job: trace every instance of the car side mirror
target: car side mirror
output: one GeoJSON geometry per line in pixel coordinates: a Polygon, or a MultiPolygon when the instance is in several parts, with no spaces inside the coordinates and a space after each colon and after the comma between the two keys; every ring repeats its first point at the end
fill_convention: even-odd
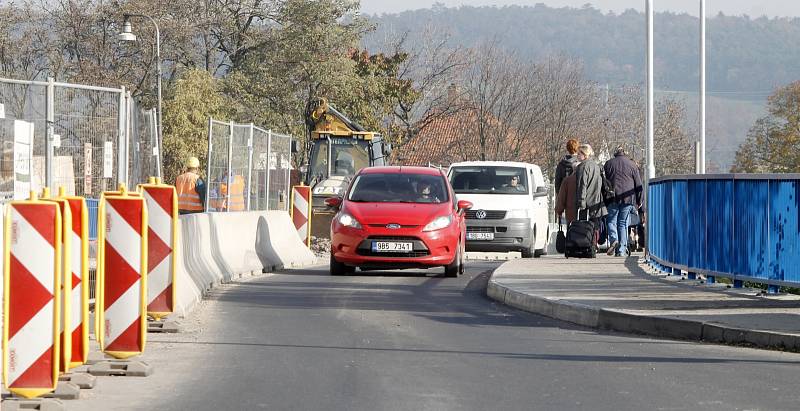
{"type": "Polygon", "coordinates": [[[534,197],[545,197],[548,195],[548,191],[547,187],[543,186],[539,186],[534,193],[534,197]]]}
{"type": "Polygon", "coordinates": [[[470,201],[464,200],[459,200],[457,203],[457,207],[459,211],[472,209],[473,205],[470,201]]]}
{"type": "Polygon", "coordinates": [[[341,206],[342,202],[342,198],[340,197],[331,197],[325,199],[324,202],[326,206],[334,208],[338,208],[341,206]]]}

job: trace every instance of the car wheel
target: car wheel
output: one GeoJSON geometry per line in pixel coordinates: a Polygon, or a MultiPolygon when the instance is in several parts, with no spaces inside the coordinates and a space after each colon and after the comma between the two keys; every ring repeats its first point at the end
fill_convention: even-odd
{"type": "Polygon", "coordinates": [[[460,244],[455,255],[453,262],[445,266],[445,277],[458,277],[458,275],[462,269],[462,260],[461,249],[460,244]]]}
{"type": "Polygon", "coordinates": [[[330,275],[335,276],[339,276],[344,275],[348,273],[348,266],[335,260],[333,254],[331,254],[330,259],[330,275]]]}
{"type": "Polygon", "coordinates": [[[460,247],[459,250],[461,255],[459,269],[459,275],[464,274],[465,270],[464,253],[465,253],[464,249],[460,247]]]}

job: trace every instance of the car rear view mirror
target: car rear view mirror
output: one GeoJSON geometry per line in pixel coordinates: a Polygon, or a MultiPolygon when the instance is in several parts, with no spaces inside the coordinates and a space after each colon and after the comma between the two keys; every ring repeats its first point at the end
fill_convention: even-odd
{"type": "Polygon", "coordinates": [[[457,203],[457,208],[460,210],[467,210],[472,208],[474,206],[473,205],[470,201],[464,200],[459,200],[457,203]]]}
{"type": "Polygon", "coordinates": [[[332,197],[325,199],[324,202],[328,207],[337,208],[342,204],[342,198],[340,197],[332,197]]]}

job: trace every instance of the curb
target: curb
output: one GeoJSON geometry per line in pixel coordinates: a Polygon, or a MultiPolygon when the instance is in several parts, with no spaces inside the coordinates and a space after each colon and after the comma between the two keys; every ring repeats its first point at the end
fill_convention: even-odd
{"type": "Polygon", "coordinates": [[[751,330],[732,327],[710,321],[698,321],[667,317],[637,315],[618,310],[599,308],[577,303],[523,293],[496,282],[492,276],[487,285],[487,296],[497,301],[524,311],[591,328],[670,339],[694,341],[786,351],[800,352],[800,335],[760,330],[751,330]]]}

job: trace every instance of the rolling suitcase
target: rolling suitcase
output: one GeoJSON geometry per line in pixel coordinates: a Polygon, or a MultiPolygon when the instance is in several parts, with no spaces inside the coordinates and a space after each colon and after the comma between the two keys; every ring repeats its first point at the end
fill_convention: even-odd
{"type": "Polygon", "coordinates": [[[566,239],[565,257],[590,258],[595,258],[595,251],[593,246],[594,232],[594,223],[588,219],[588,211],[586,211],[586,220],[580,220],[580,210],[578,210],[578,218],[569,225],[567,230],[566,239]]]}

